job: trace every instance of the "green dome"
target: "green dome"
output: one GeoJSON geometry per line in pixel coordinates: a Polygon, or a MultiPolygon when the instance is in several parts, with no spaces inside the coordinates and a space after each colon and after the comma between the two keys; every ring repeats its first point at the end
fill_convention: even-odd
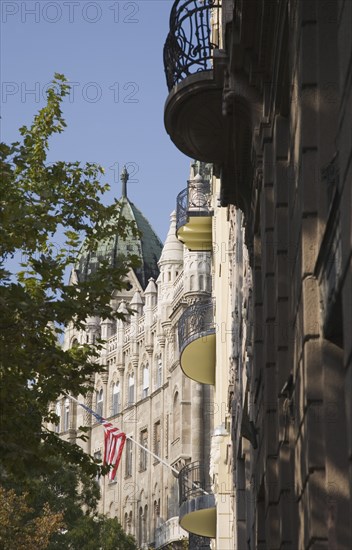
{"type": "Polygon", "coordinates": [[[101,242],[95,252],[87,252],[83,244],[81,253],[75,268],[79,281],[86,281],[97,269],[101,260],[108,260],[111,266],[117,266],[121,256],[136,255],[140,260],[140,265],[134,271],[143,289],[147,287],[148,281],[152,276],[155,280],[159,274],[158,263],[162,250],[163,245],[148,221],[137,207],[125,196],[120,199],[121,209],[119,215],[123,215],[128,221],[134,221],[141,234],[140,237],[129,236],[124,240],[117,234],[113,237],[101,242]]]}

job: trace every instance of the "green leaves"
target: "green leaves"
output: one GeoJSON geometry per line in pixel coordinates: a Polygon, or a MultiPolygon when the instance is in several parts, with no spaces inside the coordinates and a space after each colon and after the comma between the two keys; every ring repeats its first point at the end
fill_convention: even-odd
{"type": "Polygon", "coordinates": [[[101,180],[104,170],[94,163],[87,163],[58,161],[50,164],[46,161],[52,135],[62,133],[66,125],[61,110],[61,102],[70,90],[64,75],[57,74],[47,93],[47,103],[34,118],[33,123],[20,129],[22,140],[10,145],[0,143],[0,167],[2,186],[0,201],[0,314],[1,411],[2,425],[0,443],[3,451],[1,461],[6,471],[25,477],[29,470],[45,471],[45,461],[56,453],[78,463],[92,474],[97,471],[97,466],[70,444],[59,444],[57,436],[51,437],[41,425],[41,418],[50,418],[49,404],[57,399],[63,391],[77,395],[87,393],[93,372],[105,369],[96,362],[101,342],[69,350],[63,350],[60,343],[64,327],[70,323],[77,328],[84,328],[87,317],[91,315],[113,319],[119,315],[110,308],[111,291],[124,288],[126,275],[131,268],[136,267],[136,257],[122,258],[118,266],[113,267],[103,262],[89,279],[70,286],[66,282],[68,268],[76,263],[84,240],[84,249],[90,253],[97,250],[98,243],[117,234],[123,239],[137,231],[132,223],[123,218],[118,201],[109,207],[101,203],[101,195],[110,187],[101,180]],[[16,265],[21,264],[21,269],[17,272],[11,268],[11,258],[16,265]]]}
{"type": "Polygon", "coordinates": [[[0,486],[0,541],[5,549],[20,548],[32,549],[36,548],[59,549],[97,549],[114,550],[118,548],[138,550],[133,537],[126,535],[116,518],[111,519],[97,513],[97,508],[100,492],[98,482],[83,471],[78,461],[78,465],[68,464],[62,454],[47,460],[47,470],[39,475],[35,472],[29,473],[24,484],[19,484],[16,476],[5,476],[0,486]],[[46,526],[47,536],[43,537],[43,530],[39,527],[46,526]],[[24,533],[27,538],[24,545],[24,533]]]}

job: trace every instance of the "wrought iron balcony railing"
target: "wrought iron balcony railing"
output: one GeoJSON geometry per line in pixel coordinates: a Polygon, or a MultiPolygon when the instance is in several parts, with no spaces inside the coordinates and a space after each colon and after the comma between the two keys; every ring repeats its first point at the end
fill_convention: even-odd
{"type": "Polygon", "coordinates": [[[211,69],[214,53],[214,49],[219,48],[219,23],[221,4],[221,0],[176,0],[173,5],[170,16],[170,30],[164,48],[164,65],[167,83],[169,91],[178,83],[191,74],[211,69]]]}
{"type": "Polygon", "coordinates": [[[197,339],[205,337],[210,335],[215,334],[215,329],[213,313],[213,301],[210,299],[189,306],[183,313],[179,320],[178,327],[178,334],[180,350],[181,353],[188,344],[197,339]]]}
{"type": "Polygon", "coordinates": [[[210,192],[210,182],[198,180],[196,179],[188,181],[188,187],[183,190],[178,194],[176,202],[176,230],[185,225],[188,221],[190,216],[208,216],[212,215],[210,204],[211,195],[210,192]]]}
{"type": "Polygon", "coordinates": [[[185,466],[180,470],[178,479],[179,481],[179,505],[181,505],[188,500],[201,496],[211,494],[210,478],[202,462],[196,461],[185,466]]]}

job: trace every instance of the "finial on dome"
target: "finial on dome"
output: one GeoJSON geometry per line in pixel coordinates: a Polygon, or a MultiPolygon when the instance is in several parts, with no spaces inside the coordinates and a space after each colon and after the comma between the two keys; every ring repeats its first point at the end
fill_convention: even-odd
{"type": "Polygon", "coordinates": [[[120,177],[122,184],[122,197],[127,197],[127,182],[129,178],[129,174],[127,170],[126,166],[124,166],[120,177]]]}

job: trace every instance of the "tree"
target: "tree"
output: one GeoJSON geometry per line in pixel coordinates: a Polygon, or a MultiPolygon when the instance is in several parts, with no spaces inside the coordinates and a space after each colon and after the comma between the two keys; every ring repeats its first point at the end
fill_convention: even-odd
{"type": "Polygon", "coordinates": [[[135,257],[121,258],[120,264],[113,269],[104,262],[90,280],[69,286],[65,281],[65,273],[69,265],[75,264],[83,238],[87,249],[94,251],[99,241],[110,238],[118,232],[121,238],[137,230],[121,216],[118,201],[106,208],[101,202],[101,196],[109,186],[100,182],[104,170],[96,164],[58,161],[50,164],[47,160],[50,137],[62,133],[66,125],[62,115],[61,102],[70,90],[63,75],[56,74],[52,85],[47,93],[47,104],[39,111],[30,127],[24,126],[20,129],[21,141],[8,145],[0,143],[1,199],[0,224],[0,297],[1,433],[0,438],[1,464],[5,471],[23,479],[33,472],[41,473],[53,467],[52,457],[58,454],[67,461],[79,464],[92,474],[96,474],[97,466],[78,446],[67,443],[45,428],[48,422],[54,422],[58,419],[48,406],[63,392],[70,392],[74,395],[83,394],[90,390],[91,374],[105,368],[97,366],[96,359],[103,342],[81,346],[65,351],[60,346],[58,340],[64,326],[71,321],[78,328],[82,328],[89,314],[111,319],[120,316],[109,306],[112,290],[125,288],[125,278],[130,268],[136,265],[135,257]],[[17,274],[9,269],[9,260],[21,260],[21,270],[17,274]]]}
{"type": "MultiPolygon", "coordinates": [[[[102,550],[114,550],[118,549],[129,550],[137,550],[137,546],[135,540],[131,535],[127,535],[123,530],[117,518],[107,518],[104,516],[98,516],[94,517],[84,516],[80,524],[71,532],[68,540],[69,544],[68,548],[80,550],[83,548],[86,550],[95,550],[99,548],[102,550]]],[[[62,546],[63,550],[68,546],[62,546]]]]}
{"type": "Polygon", "coordinates": [[[1,547],[5,550],[43,550],[48,547],[49,541],[53,534],[58,533],[63,529],[64,525],[62,512],[56,513],[52,512],[47,504],[44,505],[41,511],[36,517],[32,517],[33,509],[29,506],[27,501],[28,497],[26,493],[22,495],[17,495],[13,489],[7,490],[0,486],[0,539],[1,547]]]}
{"type": "Polygon", "coordinates": [[[4,487],[0,487],[0,541],[6,550],[18,548],[28,549],[37,548],[51,550],[97,550],[115,550],[120,547],[126,550],[136,550],[137,546],[134,539],[126,534],[116,518],[109,518],[97,513],[97,506],[100,495],[100,490],[97,481],[85,473],[79,466],[72,464],[68,465],[59,457],[54,457],[51,471],[39,476],[35,474],[20,482],[12,475],[3,480],[4,487]],[[22,532],[26,535],[23,540],[19,539],[22,532]],[[26,491],[17,496],[16,492],[26,491]],[[23,545],[26,540],[27,547],[23,545]],[[42,532],[46,532],[45,538],[42,532]]]}

